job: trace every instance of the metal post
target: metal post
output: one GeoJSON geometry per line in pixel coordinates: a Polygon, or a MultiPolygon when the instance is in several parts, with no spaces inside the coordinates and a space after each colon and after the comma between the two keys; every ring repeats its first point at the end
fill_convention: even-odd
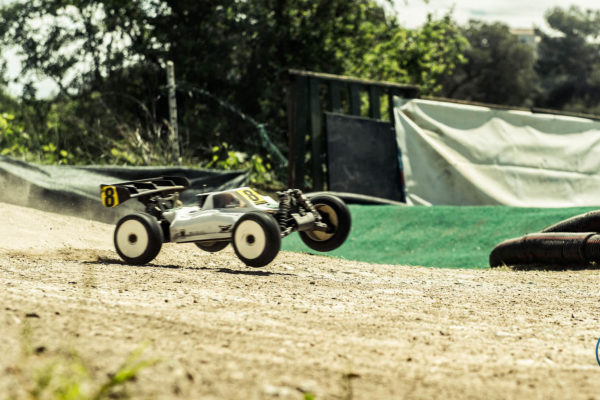
{"type": "Polygon", "coordinates": [[[176,90],[174,67],[174,63],[171,61],[167,61],[167,83],[168,87],[169,109],[170,120],[172,139],[172,162],[177,165],[180,163],[180,151],[178,130],[177,117],[176,90]]]}

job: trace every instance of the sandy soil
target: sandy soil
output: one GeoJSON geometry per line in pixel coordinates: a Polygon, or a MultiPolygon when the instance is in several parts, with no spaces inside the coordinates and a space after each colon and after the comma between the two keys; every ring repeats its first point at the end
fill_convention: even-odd
{"type": "Polygon", "coordinates": [[[455,270],[367,264],[305,254],[281,253],[272,265],[261,269],[247,268],[238,261],[230,247],[217,254],[203,253],[192,245],[165,245],[159,257],[147,267],[124,266],[112,248],[112,226],[0,203],[0,338],[0,394],[18,393],[24,381],[19,371],[25,369],[22,348],[29,337],[40,358],[50,358],[75,350],[96,376],[102,377],[117,368],[130,352],[144,345],[144,355],[159,359],[158,364],[143,370],[128,389],[134,398],[239,399],[338,399],[467,398],[588,399],[600,397],[600,368],[595,361],[595,346],[600,333],[600,271],[569,271],[455,270]]]}

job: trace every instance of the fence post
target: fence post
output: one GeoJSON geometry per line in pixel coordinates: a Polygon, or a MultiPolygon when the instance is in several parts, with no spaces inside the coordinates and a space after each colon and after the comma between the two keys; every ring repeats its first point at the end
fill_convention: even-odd
{"type": "Polygon", "coordinates": [[[351,115],[357,116],[361,116],[361,102],[360,91],[361,87],[355,83],[350,83],[350,111],[351,115]]]}
{"type": "Polygon", "coordinates": [[[323,171],[322,148],[323,137],[322,132],[322,113],[320,101],[319,80],[316,78],[311,77],[309,80],[309,108],[310,118],[311,150],[311,164],[312,186],[312,191],[321,191],[324,189],[323,180],[323,171]]]}
{"type": "Polygon", "coordinates": [[[290,116],[288,120],[289,126],[289,159],[288,166],[289,170],[288,185],[293,188],[304,189],[305,181],[304,177],[306,146],[306,137],[308,129],[307,119],[308,105],[308,77],[299,75],[292,75],[292,81],[289,86],[288,109],[290,116]]]}
{"type": "Polygon", "coordinates": [[[378,87],[373,85],[369,85],[369,117],[373,119],[381,119],[380,104],[380,91],[378,87]]]}
{"type": "Polygon", "coordinates": [[[168,90],[169,110],[172,141],[172,162],[177,165],[179,165],[181,156],[180,151],[178,130],[177,115],[176,92],[174,65],[173,61],[167,61],[167,80],[168,90]]]}
{"type": "Polygon", "coordinates": [[[331,111],[338,113],[342,113],[342,109],[340,91],[340,84],[333,80],[328,81],[329,97],[331,107],[331,111]]]}

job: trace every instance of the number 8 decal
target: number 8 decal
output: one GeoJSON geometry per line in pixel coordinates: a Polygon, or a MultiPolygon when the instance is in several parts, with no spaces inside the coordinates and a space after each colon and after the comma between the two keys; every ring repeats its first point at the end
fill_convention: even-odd
{"type": "Polygon", "coordinates": [[[261,201],[260,200],[253,192],[252,190],[246,189],[245,191],[244,189],[244,194],[252,201],[256,203],[257,201],[261,201]]]}
{"type": "Polygon", "coordinates": [[[102,188],[101,195],[103,205],[107,207],[114,207],[118,205],[119,203],[118,195],[115,187],[113,186],[107,186],[102,188]]]}
{"type": "Polygon", "coordinates": [[[238,193],[239,193],[247,199],[257,205],[266,203],[266,200],[263,198],[257,193],[251,189],[242,189],[244,190],[239,190],[238,193]]]}

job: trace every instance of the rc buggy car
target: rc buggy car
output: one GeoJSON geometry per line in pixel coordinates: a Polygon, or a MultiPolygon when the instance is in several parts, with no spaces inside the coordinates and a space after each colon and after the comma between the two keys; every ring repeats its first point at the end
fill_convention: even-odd
{"type": "Polygon", "coordinates": [[[103,206],[115,207],[130,199],[138,199],[145,207],[145,212],[126,215],[118,221],[114,234],[114,245],[119,256],[129,264],[146,264],[157,256],[164,242],[195,243],[200,249],[210,252],[218,252],[231,243],[237,256],[248,266],[261,267],[270,263],[280,251],[281,239],[296,231],[307,246],[314,250],[323,252],[335,249],[342,245],[348,236],[351,225],[351,216],[345,203],[337,197],[326,194],[319,195],[309,198],[296,188],[277,193],[278,201],[260,194],[248,187],[196,195],[197,205],[184,207],[178,195],[190,186],[189,180],[182,177],[161,177],[100,186],[103,206]]]}

